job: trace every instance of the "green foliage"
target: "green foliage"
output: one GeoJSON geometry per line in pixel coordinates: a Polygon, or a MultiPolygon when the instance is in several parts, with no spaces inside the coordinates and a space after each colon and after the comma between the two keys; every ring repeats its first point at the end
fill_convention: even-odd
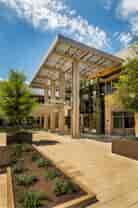
{"type": "Polygon", "coordinates": [[[136,141],[137,140],[136,136],[132,135],[128,136],[127,138],[132,141],[136,141]]]}
{"type": "Polygon", "coordinates": [[[10,163],[12,167],[14,165],[17,164],[18,161],[16,157],[12,156],[11,155],[10,163]]]}
{"type": "Polygon", "coordinates": [[[60,176],[62,174],[57,170],[46,170],[44,176],[45,180],[52,180],[60,176]]]}
{"type": "Polygon", "coordinates": [[[37,182],[38,179],[37,178],[35,175],[30,175],[20,174],[22,175],[17,175],[16,177],[16,181],[18,185],[27,186],[33,185],[36,181],[37,182]]]}
{"type": "Polygon", "coordinates": [[[51,166],[51,161],[49,159],[45,159],[45,166],[48,166],[46,167],[51,166]]]}
{"type": "Polygon", "coordinates": [[[12,155],[16,158],[17,158],[21,157],[22,153],[23,148],[22,150],[22,144],[15,144],[12,148],[12,155]]]}
{"type": "Polygon", "coordinates": [[[19,127],[23,120],[24,120],[29,116],[32,111],[32,110],[36,103],[35,99],[33,98],[32,97],[30,90],[26,84],[26,82],[25,84],[26,79],[25,75],[21,72],[15,70],[11,70],[9,73],[8,79],[2,82],[0,86],[0,112],[2,112],[4,117],[8,120],[9,123],[16,129],[19,127]]]}
{"type": "Polygon", "coordinates": [[[23,168],[21,163],[16,163],[18,164],[14,164],[12,167],[12,169],[13,173],[18,174],[23,172],[23,168]]]}
{"type": "Polygon", "coordinates": [[[41,158],[36,161],[37,165],[39,168],[47,166],[46,165],[46,160],[42,158],[41,158]]]}
{"type": "Polygon", "coordinates": [[[36,153],[33,153],[32,156],[32,161],[34,161],[34,162],[38,160],[39,158],[40,160],[40,156],[36,153]]]}
{"type": "Polygon", "coordinates": [[[54,185],[54,191],[57,196],[58,196],[66,194],[70,194],[76,192],[76,188],[70,181],[66,179],[67,180],[63,179],[65,180],[57,178],[54,185]]]}
{"type": "Polygon", "coordinates": [[[21,198],[20,196],[19,201],[23,206],[23,208],[38,208],[42,206],[44,200],[45,202],[47,199],[47,195],[45,193],[41,192],[36,192],[30,191],[28,192],[22,193],[21,198]]]}
{"type": "Polygon", "coordinates": [[[31,147],[29,144],[22,144],[22,151],[25,152],[30,152],[32,148],[31,147]]]}
{"type": "Polygon", "coordinates": [[[115,96],[117,102],[120,102],[124,108],[132,112],[138,112],[138,59],[131,59],[133,60],[128,60],[123,67],[119,80],[119,81],[115,86],[117,89],[115,96]]]}

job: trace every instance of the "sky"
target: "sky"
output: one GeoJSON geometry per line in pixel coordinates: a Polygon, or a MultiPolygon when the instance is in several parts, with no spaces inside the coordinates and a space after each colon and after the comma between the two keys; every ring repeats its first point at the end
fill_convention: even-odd
{"type": "Polygon", "coordinates": [[[26,74],[28,81],[30,81],[37,70],[42,59],[52,42],[59,33],[63,35],[84,43],[88,45],[113,54],[125,48],[130,44],[137,40],[138,32],[138,0],[0,0],[0,79],[4,79],[7,77],[9,69],[18,69],[22,71],[26,74]]]}

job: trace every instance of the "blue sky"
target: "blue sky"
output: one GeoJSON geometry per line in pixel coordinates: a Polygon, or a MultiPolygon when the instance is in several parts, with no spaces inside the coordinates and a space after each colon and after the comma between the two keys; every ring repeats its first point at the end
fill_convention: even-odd
{"type": "Polygon", "coordinates": [[[97,48],[114,54],[128,45],[137,39],[138,31],[138,0],[72,0],[0,0],[0,79],[6,78],[9,69],[14,68],[19,69],[25,72],[30,81],[46,51],[57,34],[61,34],[80,41],[84,43],[97,48]]]}

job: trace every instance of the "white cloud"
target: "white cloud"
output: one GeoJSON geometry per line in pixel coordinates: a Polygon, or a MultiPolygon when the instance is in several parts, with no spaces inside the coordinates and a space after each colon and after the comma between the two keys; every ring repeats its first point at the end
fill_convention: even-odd
{"type": "Polygon", "coordinates": [[[133,15],[137,13],[138,11],[138,0],[121,0],[119,5],[118,10],[121,16],[125,18],[129,16],[129,15],[133,15]]]}
{"type": "Polygon", "coordinates": [[[117,10],[120,17],[122,18],[130,24],[130,28],[133,35],[137,36],[138,34],[138,0],[121,0],[117,10]]]}
{"type": "Polygon", "coordinates": [[[136,17],[132,17],[130,22],[132,31],[133,34],[137,36],[138,34],[138,16],[134,16],[136,17]]]}
{"type": "Polygon", "coordinates": [[[113,36],[118,38],[116,39],[119,40],[121,44],[122,47],[127,47],[133,39],[133,35],[132,34],[128,32],[129,33],[124,32],[120,33],[117,33],[113,36]]]}
{"type": "Polygon", "coordinates": [[[23,18],[24,19],[28,22],[32,24],[35,28],[40,28],[45,31],[46,30],[53,30],[59,32],[61,32],[65,34],[81,41],[87,44],[100,48],[104,48],[108,46],[108,40],[106,32],[102,29],[98,27],[96,27],[88,23],[88,21],[84,18],[78,15],[76,10],[72,10],[69,6],[67,6],[64,0],[0,0],[0,3],[14,11],[19,18],[23,18]]]}

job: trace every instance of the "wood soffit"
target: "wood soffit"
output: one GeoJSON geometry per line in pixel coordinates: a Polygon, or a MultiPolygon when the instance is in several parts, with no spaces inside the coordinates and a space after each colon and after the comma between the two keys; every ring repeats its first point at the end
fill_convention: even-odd
{"type": "Polygon", "coordinates": [[[117,57],[101,51],[94,48],[89,47],[83,44],[65,37],[59,35],[54,42],[49,50],[47,54],[43,59],[41,63],[37,72],[33,78],[31,82],[31,87],[42,88],[43,88],[49,84],[49,80],[54,81],[55,81],[57,85],[60,84],[61,73],[65,73],[65,80],[69,83],[72,79],[72,65],[73,61],[74,61],[78,62],[80,71],[80,75],[81,79],[92,79],[98,76],[102,77],[103,76],[104,76],[113,70],[119,69],[121,65],[123,60],[117,57]]]}

